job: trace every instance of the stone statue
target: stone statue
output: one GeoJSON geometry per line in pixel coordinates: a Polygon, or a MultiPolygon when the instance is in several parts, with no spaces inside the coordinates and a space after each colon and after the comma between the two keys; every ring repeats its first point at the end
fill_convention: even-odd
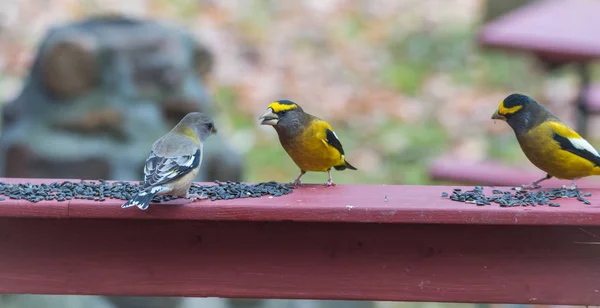
{"type": "MultiPolygon", "coordinates": [[[[131,19],[118,16],[101,16],[74,23],[52,27],[42,41],[22,91],[15,100],[6,105],[3,111],[3,131],[0,140],[0,175],[8,177],[79,178],[88,179],[141,180],[143,163],[154,140],[169,130],[189,111],[198,111],[214,116],[214,111],[202,80],[212,69],[212,55],[186,32],[151,21],[131,19]]],[[[240,156],[226,143],[222,135],[218,134],[207,143],[204,166],[198,176],[197,181],[230,180],[241,181],[242,169],[240,156]]]]}

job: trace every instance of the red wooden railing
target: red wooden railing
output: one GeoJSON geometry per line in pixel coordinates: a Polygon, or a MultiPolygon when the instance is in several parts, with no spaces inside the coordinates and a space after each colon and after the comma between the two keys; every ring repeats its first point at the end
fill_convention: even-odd
{"type": "MultiPolygon", "coordinates": [[[[453,188],[434,186],[347,185],[325,188],[320,185],[309,185],[282,197],[198,202],[170,201],[171,205],[154,205],[144,212],[135,208],[121,209],[122,200],[53,202],[0,201],[0,293],[127,295],[337,299],[415,301],[595,305],[600,304],[600,190],[592,188],[591,206],[571,199],[560,200],[561,207],[525,207],[501,208],[495,205],[481,207],[440,198],[440,194],[453,188]]],[[[26,182],[18,179],[0,179],[5,182],[26,182]]]]}

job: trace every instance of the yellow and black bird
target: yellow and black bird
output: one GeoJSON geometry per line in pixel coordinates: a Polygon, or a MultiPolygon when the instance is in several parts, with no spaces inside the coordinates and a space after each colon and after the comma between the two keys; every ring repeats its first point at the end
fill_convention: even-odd
{"type": "Polygon", "coordinates": [[[331,168],[338,170],[358,170],[345,160],[345,153],[337,136],[330,125],[322,119],[307,113],[297,104],[288,100],[279,100],[270,104],[265,112],[259,119],[261,125],[270,125],[274,127],[285,150],[300,169],[300,173],[294,182],[297,187],[301,185],[300,179],[307,171],[320,172],[327,171],[329,177],[325,185],[330,186],[335,185],[331,175],[331,168]]]}
{"type": "Polygon", "coordinates": [[[511,94],[501,102],[497,111],[492,115],[492,119],[505,120],[513,130],[522,150],[529,160],[537,167],[547,173],[545,177],[539,179],[528,185],[523,185],[523,189],[533,189],[542,187],[538,183],[553,177],[572,180],[570,189],[576,189],[576,180],[580,178],[595,175],[600,175],[600,154],[592,145],[571,128],[531,97],[520,94],[511,94]]]}

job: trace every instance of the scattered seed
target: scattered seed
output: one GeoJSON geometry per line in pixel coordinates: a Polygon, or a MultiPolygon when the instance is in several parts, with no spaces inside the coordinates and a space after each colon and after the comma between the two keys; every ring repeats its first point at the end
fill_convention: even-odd
{"type": "MultiPolygon", "coordinates": [[[[11,184],[0,182],[0,194],[11,199],[23,199],[32,202],[38,202],[44,200],[55,200],[60,202],[75,199],[80,199],[98,201],[104,201],[108,198],[126,200],[130,199],[141,190],[141,183],[119,182],[109,183],[103,180],[95,182],[73,182],[69,181],[35,185],[30,183],[18,184],[11,184]]],[[[277,197],[285,195],[293,192],[291,184],[282,184],[274,181],[251,184],[230,181],[226,182],[215,181],[216,185],[201,185],[194,184],[190,189],[190,194],[204,194],[212,200],[224,200],[249,197],[260,197],[266,195],[277,197]]],[[[177,199],[177,197],[165,195],[167,196],[156,196],[152,202],[162,202],[177,199]]],[[[0,201],[5,201],[6,197],[0,197],[0,201]]]]}
{"type": "MultiPolygon", "coordinates": [[[[492,202],[497,204],[501,207],[505,207],[524,206],[522,207],[533,206],[531,207],[546,205],[559,208],[560,204],[549,201],[561,198],[574,198],[588,205],[592,203],[583,197],[591,197],[591,193],[582,194],[580,190],[573,190],[565,188],[552,189],[548,191],[538,191],[534,192],[520,189],[520,187],[514,187],[510,189],[515,192],[507,191],[503,191],[495,189],[492,192],[493,195],[487,196],[483,193],[483,186],[475,186],[473,190],[469,190],[463,191],[458,188],[453,189],[452,193],[449,197],[450,200],[464,203],[475,204],[478,206],[491,205],[492,202]]],[[[448,192],[443,192],[441,197],[448,197],[448,192]]]]}

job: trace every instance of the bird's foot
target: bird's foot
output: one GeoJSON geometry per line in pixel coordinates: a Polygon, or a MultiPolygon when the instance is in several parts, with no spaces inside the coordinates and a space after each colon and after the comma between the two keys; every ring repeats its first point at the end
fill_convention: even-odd
{"type": "Polygon", "coordinates": [[[294,181],[289,183],[292,187],[297,188],[297,187],[301,187],[302,185],[301,181],[298,179],[297,179],[294,181]]]}
{"type": "Polygon", "coordinates": [[[296,188],[302,186],[301,180],[300,180],[302,176],[307,172],[302,170],[301,171],[299,175],[298,175],[294,181],[295,182],[290,183],[290,185],[294,188],[296,188]]]}
{"type": "Polygon", "coordinates": [[[572,184],[568,186],[566,185],[562,185],[561,187],[562,189],[571,190],[576,190],[578,189],[576,185],[572,184]]]}
{"type": "Polygon", "coordinates": [[[578,179],[577,178],[573,180],[572,181],[569,187],[567,187],[567,189],[572,190],[578,190],[576,183],[578,179]]]}
{"type": "Polygon", "coordinates": [[[334,180],[330,179],[328,181],[324,183],[325,188],[326,187],[335,186],[337,185],[332,181],[334,180]]]}
{"type": "Polygon", "coordinates": [[[542,186],[536,183],[532,183],[527,185],[522,185],[520,188],[523,190],[529,190],[538,189],[542,187],[542,186]]]}
{"type": "Polygon", "coordinates": [[[204,200],[209,198],[209,197],[203,194],[202,195],[194,194],[187,194],[185,198],[193,202],[199,200],[204,200]]]}
{"type": "Polygon", "coordinates": [[[336,186],[336,185],[333,180],[332,178],[331,169],[331,168],[327,170],[328,176],[328,180],[325,184],[324,183],[325,187],[336,186]]]}

